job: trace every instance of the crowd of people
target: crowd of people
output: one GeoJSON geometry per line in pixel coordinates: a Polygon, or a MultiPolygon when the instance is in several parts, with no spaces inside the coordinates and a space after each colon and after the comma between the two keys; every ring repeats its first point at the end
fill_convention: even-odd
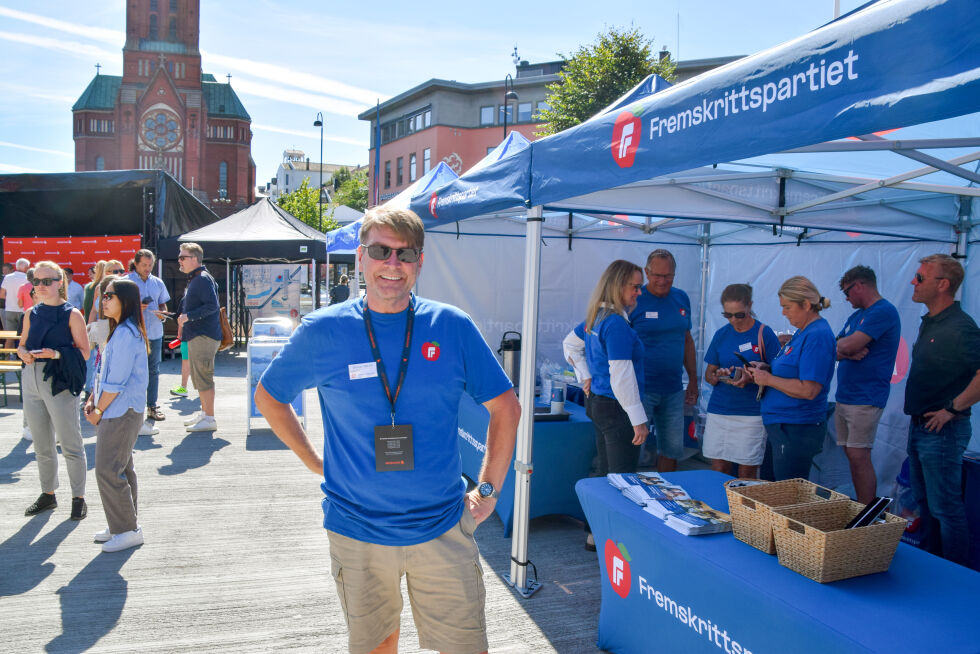
{"type": "MultiPolygon", "coordinates": [[[[188,432],[214,431],[214,358],[222,338],[217,284],[203,265],[203,249],[195,243],[184,243],[178,259],[181,271],[187,275],[187,286],[175,315],[166,310],[171,298],[163,281],[152,272],[157,257],[146,248],[136,251],[127,271],[119,260],[100,261],[88,270],[91,282],[84,287],[73,280],[74,272],[51,261],[17,260],[0,283],[4,330],[17,333],[16,355],[22,363],[24,439],[33,440],[41,487],[40,495],[24,512],[29,517],[57,508],[56,490],[59,486],[58,445],[66,464],[72,497],[70,519],[78,521],[88,516],[85,498],[87,466],[80,421],[82,416],[96,428],[96,477],[108,526],[94,535],[105,553],[119,551],[143,544],[143,530],[137,521],[137,477],[133,463],[133,448],[139,436],[159,433],[154,424],[167,418],[158,406],[159,376],[165,320],[176,319],[178,337],[187,343],[186,356],[190,375],[201,399],[201,411],[184,422],[188,432]]],[[[170,391],[176,395],[187,395],[186,387],[170,391]]]]}
{"type": "MultiPolygon", "coordinates": [[[[787,278],[777,293],[782,312],[796,332],[782,339],[753,313],[752,287],[744,283],[730,284],[720,296],[725,325],[714,334],[704,356],[704,381],[712,386],[703,435],[703,452],[716,470],[748,478],[779,480],[809,477],[814,457],[823,450],[831,406],[828,394],[836,371],[837,387],[833,411],[837,443],[847,455],[857,500],[868,504],[876,495],[877,481],[871,457],[876,430],[888,399],[901,329],[898,309],[878,293],[876,273],[868,266],[857,266],[843,273],[838,286],[855,311],[837,332],[820,313],[831,304],[807,277],[787,278]]],[[[645,261],[646,286],[638,265],[620,259],[607,266],[591,296],[584,321],[565,337],[562,348],[586,394],[586,410],[595,425],[599,474],[637,471],[641,461],[641,446],[656,444],[659,471],[673,471],[684,446],[684,404],[693,405],[699,397],[688,295],[672,286],[676,263],[670,252],[658,248],[645,261]],[[682,370],[687,372],[688,386],[682,387],[682,370]]],[[[966,562],[969,536],[962,494],[962,456],[971,437],[970,407],[980,400],[980,330],[954,297],[964,278],[963,266],[952,256],[937,254],[923,258],[912,280],[914,301],[927,307],[912,353],[903,409],[910,418],[908,450],[912,488],[919,505],[932,518],[926,546],[952,561],[966,562]]],[[[595,549],[590,533],[585,547],[595,549]]]]}

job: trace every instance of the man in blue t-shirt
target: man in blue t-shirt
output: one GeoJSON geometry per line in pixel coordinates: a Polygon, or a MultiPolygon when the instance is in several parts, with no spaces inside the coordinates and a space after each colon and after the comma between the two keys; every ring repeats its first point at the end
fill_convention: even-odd
{"type": "Polygon", "coordinates": [[[477,652],[487,650],[482,573],[473,531],[493,511],[513,454],[520,409],[513,387],[472,320],[455,307],[416,297],[411,292],[421,267],[424,232],[421,220],[411,211],[379,207],[365,215],[357,254],[366,287],[366,299],[331,305],[308,315],[262,376],[255,395],[256,404],[277,434],[315,474],[322,475],[324,526],[328,531],[332,570],[348,626],[350,651],[397,651],[401,606],[401,578],[405,574],[421,647],[440,651],[477,652]],[[465,391],[490,411],[485,457],[476,489],[467,494],[461,476],[457,415],[460,398],[465,391]],[[314,446],[288,403],[306,388],[317,388],[324,425],[323,457],[314,446]]]}
{"type": "MultiPolygon", "coordinates": [[[[159,382],[159,366],[161,361],[164,332],[163,323],[167,318],[167,303],[171,298],[163,281],[151,272],[157,259],[151,250],[141,249],[134,254],[134,270],[128,274],[128,278],[136,283],[139,288],[146,335],[150,348],[148,359],[149,380],[147,388],[146,405],[146,420],[151,421],[161,421],[166,418],[157,405],[159,382]]],[[[144,423],[140,431],[140,435],[152,435],[156,429],[153,425],[144,423]]]]}
{"type": "Polygon", "coordinates": [[[849,269],[840,280],[840,287],[848,301],[856,310],[848,319],[837,337],[837,358],[841,361],[838,365],[835,419],[838,445],[845,448],[858,501],[867,504],[876,496],[877,482],[871,458],[871,452],[877,427],[887,401],[901,332],[900,317],[895,307],[878,293],[875,271],[868,267],[860,265],[849,269]]]}
{"type": "MultiPolygon", "coordinates": [[[[676,470],[678,460],[683,454],[684,405],[694,405],[698,396],[698,384],[695,347],[691,332],[691,303],[686,292],[672,287],[676,265],[673,255],[664,248],[650,252],[644,269],[648,279],[629,318],[644,347],[644,384],[643,403],[648,417],[656,433],[656,444],[659,454],[657,471],[668,472],[676,470]],[[682,370],[686,371],[688,378],[686,390],[682,385],[682,370]]],[[[648,449],[653,439],[646,439],[648,449]]]]}

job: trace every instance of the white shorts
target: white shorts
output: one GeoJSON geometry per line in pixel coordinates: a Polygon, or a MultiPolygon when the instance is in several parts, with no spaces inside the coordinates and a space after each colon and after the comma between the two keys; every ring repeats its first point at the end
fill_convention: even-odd
{"type": "Polygon", "coordinates": [[[703,434],[703,445],[702,452],[705,457],[733,462],[740,465],[753,466],[761,465],[764,457],[766,441],[766,434],[761,416],[748,416],[726,415],[708,413],[703,434]]]}

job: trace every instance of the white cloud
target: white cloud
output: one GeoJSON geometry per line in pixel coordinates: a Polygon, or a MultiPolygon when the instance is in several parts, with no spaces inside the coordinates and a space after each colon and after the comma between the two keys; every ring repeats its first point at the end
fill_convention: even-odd
{"type": "Polygon", "coordinates": [[[0,7],[0,15],[28,22],[52,29],[78,35],[109,44],[121,46],[125,41],[125,32],[71,23],[36,14],[32,14],[5,7],[0,7]]]}
{"type": "Polygon", "coordinates": [[[0,147],[4,147],[24,150],[49,154],[72,158],[75,157],[73,153],[24,145],[1,141],[0,142],[0,147]]]}
{"type": "Polygon", "coordinates": [[[111,61],[118,57],[118,53],[109,52],[93,45],[72,41],[67,41],[60,39],[0,31],[0,39],[21,43],[82,56],[111,61]]]}
{"type": "Polygon", "coordinates": [[[51,171],[28,168],[9,164],[0,163],[0,173],[9,174],[36,173],[46,173],[51,171]]]}
{"type": "Polygon", "coordinates": [[[40,99],[53,101],[64,104],[73,104],[77,99],[77,97],[58,95],[49,91],[50,90],[3,82],[0,82],[0,89],[4,89],[14,94],[22,96],[28,96],[40,99]]]}
{"type": "MultiPolygon", "coordinates": [[[[291,135],[317,140],[319,139],[319,130],[313,130],[305,131],[260,124],[252,123],[251,129],[291,135]]],[[[366,147],[368,144],[367,140],[350,138],[341,136],[331,135],[324,133],[324,141],[328,141],[347,144],[355,146],[366,147]]]]}
{"type": "Polygon", "coordinates": [[[325,112],[339,115],[355,117],[367,107],[364,105],[317,94],[254,81],[240,76],[234,84],[234,86],[240,94],[251,95],[312,108],[325,112]]]}

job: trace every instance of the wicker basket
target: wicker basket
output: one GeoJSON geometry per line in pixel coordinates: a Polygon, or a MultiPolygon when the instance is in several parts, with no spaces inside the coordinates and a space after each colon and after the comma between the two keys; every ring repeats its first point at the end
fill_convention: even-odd
{"type": "Polygon", "coordinates": [[[736,488],[730,486],[733,480],[725,484],[734,535],[740,540],[768,554],[776,554],[776,549],[769,517],[771,508],[837,499],[849,499],[846,495],[822,487],[800,478],[736,488]]]}
{"type": "Polygon", "coordinates": [[[844,529],[847,523],[864,508],[863,504],[849,500],[835,500],[772,509],[770,514],[780,564],[820,583],[825,583],[888,570],[907,523],[905,519],[885,513],[885,522],[852,529],[844,529]]]}

